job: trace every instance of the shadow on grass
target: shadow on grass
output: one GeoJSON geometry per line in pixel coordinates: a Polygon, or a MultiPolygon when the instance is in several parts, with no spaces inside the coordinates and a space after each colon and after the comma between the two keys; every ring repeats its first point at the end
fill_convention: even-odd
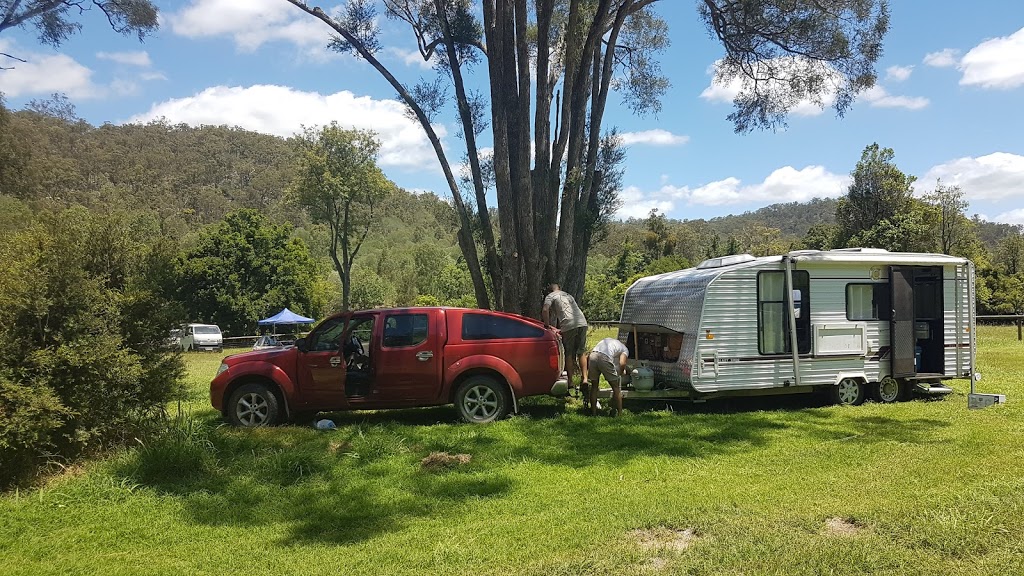
{"type": "MultiPolygon", "coordinates": [[[[329,432],[293,426],[254,430],[232,429],[206,416],[137,450],[115,465],[115,473],[180,501],[183,514],[193,523],[211,526],[282,526],[281,546],[313,542],[337,544],[355,543],[403,529],[416,519],[455,515],[483,500],[508,498],[517,489],[515,468],[524,463],[539,463],[554,467],[623,466],[638,457],[701,458],[759,450],[793,436],[832,441],[855,437],[875,441],[926,442],[932,430],[946,424],[937,420],[899,418],[857,413],[859,409],[823,409],[820,398],[802,397],[739,399],[691,405],[633,407],[623,418],[582,416],[572,403],[567,409],[560,400],[540,399],[525,404],[521,415],[486,426],[459,424],[453,407],[331,414],[339,429],[329,432]],[[471,455],[468,463],[434,473],[421,468],[419,461],[432,452],[471,455]]],[[[562,473],[552,471],[553,482],[562,473]]]]}

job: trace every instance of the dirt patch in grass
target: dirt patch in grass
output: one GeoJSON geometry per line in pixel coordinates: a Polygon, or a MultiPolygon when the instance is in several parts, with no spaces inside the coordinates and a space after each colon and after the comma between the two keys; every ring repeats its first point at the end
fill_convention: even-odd
{"type": "Polygon", "coordinates": [[[661,526],[651,528],[634,530],[629,533],[631,537],[635,539],[640,548],[647,550],[659,550],[682,551],[687,549],[700,537],[697,531],[692,528],[678,529],[661,526]]]}
{"type": "Polygon", "coordinates": [[[421,460],[421,468],[426,471],[437,471],[444,470],[467,464],[471,461],[471,455],[467,454],[458,454],[452,455],[446,452],[433,452],[421,460]]]}
{"type": "Polygon", "coordinates": [[[331,441],[328,446],[329,452],[336,454],[340,452],[345,452],[350,448],[350,444],[348,442],[338,441],[331,441]]]}
{"type": "Polygon", "coordinates": [[[825,520],[822,532],[826,535],[845,537],[858,535],[864,531],[865,527],[852,518],[831,517],[825,520]]]}

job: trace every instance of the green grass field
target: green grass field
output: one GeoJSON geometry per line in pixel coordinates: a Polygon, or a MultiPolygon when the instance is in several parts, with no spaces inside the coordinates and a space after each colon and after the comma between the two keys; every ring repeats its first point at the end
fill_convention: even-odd
{"type": "Polygon", "coordinates": [[[0,574],[15,574],[707,574],[1024,574],[1024,349],[1013,328],[983,327],[980,331],[980,391],[1007,393],[1009,404],[968,412],[965,381],[954,381],[957,393],[943,400],[839,408],[805,396],[674,407],[629,405],[623,418],[584,416],[575,401],[532,400],[520,415],[485,427],[459,424],[453,407],[334,415],[337,431],[287,427],[249,431],[223,427],[208,404],[207,388],[220,356],[189,355],[191,394],[181,405],[187,415],[171,435],[68,472],[35,491],[0,497],[0,574]],[[420,462],[434,451],[469,455],[469,462],[426,468],[420,462]]]}

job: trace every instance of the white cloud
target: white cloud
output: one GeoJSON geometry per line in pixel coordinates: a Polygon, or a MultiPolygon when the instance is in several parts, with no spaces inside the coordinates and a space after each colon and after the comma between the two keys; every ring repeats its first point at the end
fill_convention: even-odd
{"type": "Polygon", "coordinates": [[[960,85],[977,85],[984,88],[1009,89],[1024,85],[1024,27],[1010,36],[995,38],[983,42],[966,53],[960,62],[959,69],[963,72],[960,85]]]}
{"type": "MultiPolygon", "coordinates": [[[[345,91],[327,95],[300,91],[284,86],[268,85],[256,85],[248,87],[215,86],[189,97],[174,99],[152,106],[148,112],[132,117],[129,122],[144,122],[164,118],[173,123],[185,123],[191,125],[228,125],[289,138],[304,126],[319,126],[334,121],[345,127],[374,130],[381,142],[380,162],[382,166],[436,170],[438,165],[434,152],[420,126],[405,116],[403,106],[395,100],[379,100],[345,91]]],[[[439,137],[444,138],[446,131],[442,125],[434,125],[439,137]]]]}
{"type": "Polygon", "coordinates": [[[909,65],[907,66],[891,66],[886,69],[886,79],[897,82],[903,81],[909,78],[915,66],[909,65]]]}
{"type": "Polygon", "coordinates": [[[1024,208],[1013,210],[1000,214],[995,217],[994,221],[1011,224],[1024,225],[1024,208]]]}
{"type": "Polygon", "coordinates": [[[330,30],[322,22],[303,13],[288,3],[281,0],[192,0],[190,4],[179,12],[169,14],[166,18],[174,34],[191,38],[231,36],[240,52],[252,52],[265,43],[280,40],[290,42],[302,48],[322,48],[329,42],[330,30]]]}
{"type": "Polygon", "coordinates": [[[0,71],[0,91],[10,98],[16,98],[24,96],[47,95],[57,92],[63,93],[72,98],[92,98],[102,96],[105,90],[92,81],[93,71],[65,54],[46,54],[24,51],[11,42],[0,39],[0,52],[13,53],[28,62],[14,62],[11,69],[0,71]]]}
{"type": "Polygon", "coordinates": [[[973,201],[979,200],[988,201],[1012,200],[1024,202],[1024,156],[1002,152],[999,152],[975,158],[967,157],[957,159],[932,167],[921,180],[922,185],[931,186],[940,178],[945,185],[960,186],[966,198],[973,201]]]}
{"type": "Polygon", "coordinates": [[[167,76],[160,72],[145,72],[140,75],[140,79],[145,81],[164,80],[168,80],[167,76]]]}
{"type": "Polygon", "coordinates": [[[686,144],[689,140],[689,137],[685,135],[678,135],[663,129],[653,129],[637,132],[627,132],[619,133],[618,135],[622,144],[626,146],[637,144],[644,144],[656,146],[670,146],[686,144]]]}
{"type": "MultiPolygon", "coordinates": [[[[711,84],[700,94],[701,98],[714,102],[732,102],[740,92],[753,86],[753,81],[745,76],[733,77],[723,82],[717,72],[720,61],[716,61],[708,70],[714,77],[711,84]]],[[[800,101],[790,110],[791,114],[801,116],[818,116],[835,101],[835,95],[842,79],[838,73],[833,70],[826,75],[831,77],[825,81],[832,85],[820,95],[820,101],[805,99],[800,101]]],[[[781,74],[786,75],[786,68],[801,70],[822,66],[820,63],[809,62],[796,58],[786,58],[781,62],[773,61],[772,65],[781,66],[781,74]]],[[[785,81],[776,79],[760,81],[760,90],[770,92],[780,92],[787,89],[785,81]]]]}
{"type": "Polygon", "coordinates": [[[904,108],[912,110],[917,110],[928,106],[929,102],[928,98],[922,97],[894,96],[890,94],[882,87],[877,85],[863,92],[862,96],[872,107],[895,108],[904,108]]]}
{"type": "Polygon", "coordinates": [[[669,185],[665,185],[655,192],[646,194],[639,188],[635,186],[629,186],[618,193],[623,205],[615,215],[620,218],[642,218],[647,216],[653,208],[665,214],[673,209],[677,199],[685,197],[688,192],[686,187],[679,188],[669,185]]]}
{"type": "Polygon", "coordinates": [[[694,188],[664,184],[657,190],[646,193],[636,186],[629,186],[619,193],[624,205],[617,214],[620,218],[643,217],[655,208],[662,212],[671,212],[679,202],[712,206],[732,204],[759,204],[764,205],[783,202],[806,201],[816,198],[837,197],[846,193],[850,177],[831,173],[822,166],[808,166],[800,170],[786,166],[774,171],[760,183],[745,186],[739,178],[730,177],[694,188]]]}
{"type": "Polygon", "coordinates": [[[151,66],[151,61],[147,51],[136,51],[134,52],[99,52],[95,54],[97,58],[103,60],[108,60],[123,65],[147,68],[151,66]]]}
{"type": "Polygon", "coordinates": [[[432,62],[424,59],[419,50],[408,50],[396,47],[388,47],[383,50],[392,56],[396,59],[401,61],[408,66],[415,66],[425,70],[430,70],[433,66],[432,62]]]}
{"type": "Polygon", "coordinates": [[[923,64],[934,67],[953,67],[957,65],[959,56],[959,50],[947,48],[936,52],[927,53],[923,59],[923,64]]]}
{"type": "Polygon", "coordinates": [[[808,166],[799,170],[788,165],[774,171],[761,183],[744,186],[739,179],[732,177],[710,183],[695,189],[690,194],[688,199],[691,204],[714,205],[749,203],[759,203],[768,204],[781,202],[808,201],[814,198],[837,197],[845,194],[849,181],[849,176],[833,174],[821,166],[808,166]]]}

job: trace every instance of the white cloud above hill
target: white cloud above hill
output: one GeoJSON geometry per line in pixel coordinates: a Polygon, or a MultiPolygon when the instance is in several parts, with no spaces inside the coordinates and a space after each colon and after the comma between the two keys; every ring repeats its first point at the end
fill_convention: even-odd
{"type": "Polygon", "coordinates": [[[65,54],[47,54],[23,49],[12,41],[0,39],[0,52],[15,55],[26,62],[4,62],[4,66],[10,69],[0,71],[0,91],[8,98],[43,95],[47,96],[54,93],[63,93],[72,98],[82,99],[101,97],[106,90],[94,82],[92,70],[65,54]]]}
{"type": "Polygon", "coordinates": [[[730,205],[763,205],[785,202],[805,202],[815,198],[838,197],[846,193],[849,182],[849,176],[833,174],[823,167],[811,165],[798,170],[790,165],[775,170],[759,183],[745,184],[737,177],[729,177],[693,188],[665,183],[657,190],[646,192],[635,186],[628,186],[620,195],[624,205],[617,214],[620,218],[643,217],[654,207],[663,212],[670,212],[680,204],[711,206],[730,205]]]}
{"type": "Polygon", "coordinates": [[[977,201],[997,201],[1013,200],[1024,203],[1024,156],[1002,152],[997,152],[983,156],[958,158],[932,167],[919,181],[916,188],[920,190],[928,190],[935,185],[936,180],[941,179],[944,185],[960,186],[968,200],[977,201]]]}
{"type": "MultiPolygon", "coordinates": [[[[194,125],[228,125],[287,138],[300,131],[302,126],[316,126],[336,121],[343,126],[376,131],[381,142],[380,165],[384,167],[437,170],[437,161],[432,148],[419,125],[406,117],[403,106],[395,100],[379,100],[345,91],[325,95],[274,85],[256,85],[247,87],[214,86],[188,97],[177,98],[153,105],[148,112],[131,117],[130,122],[144,122],[164,118],[170,122],[194,125]]],[[[446,134],[445,126],[435,125],[435,129],[442,140],[446,134]]]]}

